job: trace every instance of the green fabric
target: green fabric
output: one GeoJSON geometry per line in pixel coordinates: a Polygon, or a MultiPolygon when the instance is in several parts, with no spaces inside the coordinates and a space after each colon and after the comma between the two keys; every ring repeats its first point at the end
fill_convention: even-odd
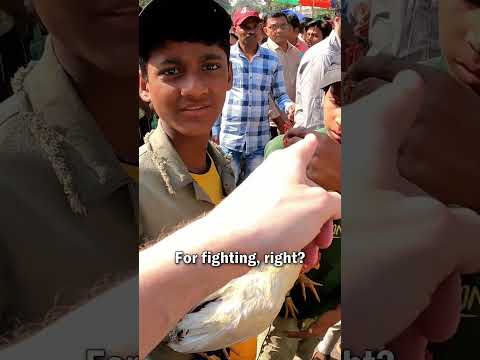
{"type": "Polygon", "coordinates": [[[151,129],[156,129],[158,125],[158,118],[155,113],[154,116],[152,118],[151,125],[151,129]]]}
{"type": "MultiPolygon", "coordinates": [[[[317,317],[328,311],[336,308],[341,303],[341,220],[334,222],[334,238],[331,246],[321,254],[321,265],[319,270],[312,270],[306,275],[312,280],[323,285],[316,288],[320,298],[320,303],[316,300],[313,294],[307,289],[307,300],[304,301],[300,284],[295,285],[290,292],[293,301],[296,307],[300,311],[296,318],[303,319],[317,317]]],[[[266,145],[265,152],[265,158],[275,151],[283,149],[283,134],[273,139],[266,145]]],[[[323,128],[315,130],[326,135],[326,129],[323,128]]],[[[285,311],[283,306],[280,315],[284,317],[285,311]]]]}
{"type": "MultiPolygon", "coordinates": [[[[267,144],[264,151],[264,157],[266,158],[273,152],[277,150],[280,150],[284,148],[283,139],[284,139],[284,135],[279,135],[273,139],[269,142],[267,144]]],[[[322,128],[315,130],[320,133],[326,134],[326,130],[325,128],[322,128]]]]}
{"type": "Polygon", "coordinates": [[[46,35],[42,34],[42,30],[39,24],[35,25],[32,31],[32,39],[30,45],[30,52],[31,60],[34,61],[39,61],[43,55],[45,44],[46,39],[46,35]]]}
{"type": "MultiPolygon", "coordinates": [[[[462,277],[462,317],[459,327],[455,336],[445,343],[432,345],[431,348],[434,360],[468,359],[472,358],[472,355],[477,353],[478,340],[480,339],[480,274],[476,274],[462,277]]],[[[448,65],[443,57],[438,57],[423,63],[439,70],[448,71],[448,65]]]]}

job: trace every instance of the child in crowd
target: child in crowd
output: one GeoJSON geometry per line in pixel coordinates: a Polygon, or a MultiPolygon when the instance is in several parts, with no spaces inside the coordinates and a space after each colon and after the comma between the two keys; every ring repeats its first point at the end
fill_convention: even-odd
{"type": "MultiPolygon", "coordinates": [[[[229,163],[217,146],[209,142],[211,127],[222,111],[227,91],[232,87],[232,68],[229,61],[230,53],[230,29],[232,24],[229,16],[224,9],[213,0],[191,3],[186,10],[183,3],[172,0],[152,0],[140,13],[140,59],[139,92],[141,99],[152,107],[159,120],[158,127],[145,137],[145,144],[140,148],[139,161],[140,172],[139,195],[141,237],[147,241],[160,238],[181,224],[192,220],[209,211],[234,189],[235,183],[234,176],[229,163]],[[165,14],[182,13],[187,27],[178,27],[175,18],[165,18],[165,14]],[[198,28],[202,31],[191,31],[198,28]]],[[[256,338],[231,347],[230,359],[253,360],[255,356],[256,338]]],[[[150,355],[150,359],[196,359],[197,355],[176,353],[162,343],[150,355]]],[[[221,350],[217,356],[223,356],[221,350]]],[[[201,354],[206,357],[211,355],[201,354]]]]}

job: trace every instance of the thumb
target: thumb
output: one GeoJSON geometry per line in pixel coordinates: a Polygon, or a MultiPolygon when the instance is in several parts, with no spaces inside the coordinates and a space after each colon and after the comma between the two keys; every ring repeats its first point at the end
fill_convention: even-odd
{"type": "MultiPolygon", "coordinates": [[[[351,166],[346,169],[355,179],[356,186],[364,187],[366,185],[391,190],[393,185],[402,181],[397,168],[398,150],[408,131],[415,120],[423,101],[424,84],[419,75],[412,71],[405,71],[397,75],[393,83],[384,86],[368,96],[341,109],[346,120],[343,124],[343,140],[345,156],[351,153],[355,161],[350,162],[351,166]]],[[[344,174],[347,179],[348,174],[344,174]]]]}
{"type": "Polygon", "coordinates": [[[286,163],[293,167],[292,171],[293,171],[300,176],[306,177],[306,171],[309,164],[313,157],[318,145],[318,142],[314,134],[307,134],[305,138],[295,143],[283,151],[288,152],[289,155],[289,159],[286,163]]]}

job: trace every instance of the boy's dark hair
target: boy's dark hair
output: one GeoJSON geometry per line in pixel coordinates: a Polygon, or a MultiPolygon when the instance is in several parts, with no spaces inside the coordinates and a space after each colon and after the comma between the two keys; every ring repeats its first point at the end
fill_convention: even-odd
{"type": "Polygon", "coordinates": [[[321,29],[321,20],[312,20],[307,23],[306,23],[304,27],[304,31],[308,31],[309,29],[313,27],[317,27],[321,29]]]}
{"type": "Polygon", "coordinates": [[[295,29],[300,29],[300,22],[298,18],[295,14],[291,14],[287,16],[287,20],[290,25],[295,29]]]}
{"type": "Polygon", "coordinates": [[[266,24],[269,19],[273,18],[277,18],[284,17],[288,22],[288,18],[287,15],[282,12],[272,12],[274,13],[269,13],[264,16],[263,19],[264,23],[266,24]]]}
{"type": "Polygon", "coordinates": [[[181,42],[202,43],[206,45],[216,45],[223,49],[228,59],[230,55],[230,31],[232,24],[231,18],[224,8],[214,0],[191,1],[187,7],[184,2],[177,0],[153,0],[144,8],[139,17],[139,62],[141,74],[146,75],[146,65],[152,52],[157,49],[164,47],[168,41],[181,42]],[[188,26],[179,26],[177,14],[182,14],[182,23],[188,26]]]}
{"type": "Polygon", "coordinates": [[[325,38],[329,36],[333,28],[330,22],[322,19],[316,19],[318,20],[313,20],[306,24],[305,27],[305,32],[309,30],[310,28],[314,27],[318,27],[321,31],[323,38],[325,38]]]}
{"type": "Polygon", "coordinates": [[[321,25],[320,27],[323,37],[324,38],[328,37],[333,29],[332,23],[330,19],[326,20],[321,21],[321,25]]]}
{"type": "Polygon", "coordinates": [[[334,98],[335,104],[338,106],[342,106],[343,98],[342,86],[342,82],[341,81],[329,85],[324,88],[323,90],[326,94],[331,88],[332,90],[331,92],[334,98]]]}

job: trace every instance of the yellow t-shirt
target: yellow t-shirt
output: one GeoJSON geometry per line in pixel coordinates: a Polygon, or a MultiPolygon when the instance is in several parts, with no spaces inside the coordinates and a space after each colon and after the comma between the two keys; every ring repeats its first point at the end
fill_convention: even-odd
{"type": "Polygon", "coordinates": [[[223,192],[222,183],[219,175],[215,165],[213,161],[209,155],[210,159],[210,167],[208,171],[204,174],[198,174],[190,173],[192,177],[195,181],[206,193],[210,198],[215,205],[219,204],[224,197],[223,192]]]}
{"type": "MultiPolygon", "coordinates": [[[[207,194],[215,205],[219,204],[224,197],[222,183],[215,165],[209,154],[210,160],[210,169],[204,174],[197,174],[191,173],[192,177],[197,183],[207,194]]],[[[230,360],[256,360],[256,349],[257,347],[256,338],[252,338],[245,341],[230,346],[230,360]]]]}

